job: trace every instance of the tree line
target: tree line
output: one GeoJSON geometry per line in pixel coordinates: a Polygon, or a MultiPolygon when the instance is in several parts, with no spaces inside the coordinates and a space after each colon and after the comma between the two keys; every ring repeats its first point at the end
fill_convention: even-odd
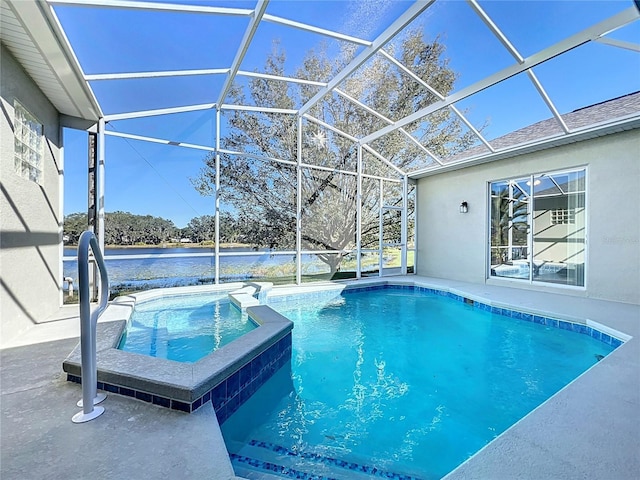
{"type": "MultiPolygon", "coordinates": [[[[127,212],[118,211],[105,214],[105,244],[122,246],[131,245],[158,245],[175,242],[190,243],[198,243],[213,242],[215,238],[215,217],[211,215],[203,215],[191,219],[185,228],[179,228],[170,220],[149,215],[138,215],[127,212]]],[[[246,225],[241,218],[235,217],[228,212],[220,212],[220,243],[251,243],[251,228],[246,225]]],[[[77,212],[66,216],[64,220],[64,229],[65,243],[76,245],[80,236],[88,227],[88,217],[86,213],[77,212]]]]}

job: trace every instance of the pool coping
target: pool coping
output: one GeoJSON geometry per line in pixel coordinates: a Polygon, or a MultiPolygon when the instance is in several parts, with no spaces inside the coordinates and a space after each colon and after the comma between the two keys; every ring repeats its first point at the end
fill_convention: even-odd
{"type": "MultiPolygon", "coordinates": [[[[207,286],[158,289],[117,298],[110,303],[97,326],[96,357],[98,372],[98,389],[133,397],[150,403],[191,413],[218,393],[213,389],[238,372],[237,378],[238,386],[232,398],[244,388],[255,391],[274,371],[290,357],[290,342],[293,323],[267,306],[261,305],[247,308],[247,315],[259,326],[194,363],[183,363],[139,354],[116,349],[123,331],[136,303],[171,295],[203,293],[226,293],[236,289],[239,284],[227,284],[220,286],[207,286]],[[239,373],[242,369],[244,374],[241,382],[239,373]],[[269,358],[265,359],[263,354],[268,354],[269,358]]],[[[81,376],[81,362],[80,343],[63,362],[63,371],[67,373],[68,380],[80,383],[81,376]]]]}

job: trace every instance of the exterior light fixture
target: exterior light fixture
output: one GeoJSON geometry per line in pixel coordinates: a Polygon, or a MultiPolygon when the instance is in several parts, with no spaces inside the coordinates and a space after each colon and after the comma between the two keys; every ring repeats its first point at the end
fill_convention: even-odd
{"type": "Polygon", "coordinates": [[[460,205],[460,213],[467,213],[468,211],[468,203],[465,201],[463,201],[460,205]]]}

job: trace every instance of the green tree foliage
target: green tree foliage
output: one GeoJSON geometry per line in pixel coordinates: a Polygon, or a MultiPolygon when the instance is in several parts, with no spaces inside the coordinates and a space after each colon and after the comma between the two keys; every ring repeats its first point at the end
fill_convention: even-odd
{"type": "MultiPolygon", "coordinates": [[[[356,227],[356,177],[336,170],[355,171],[357,151],[352,141],[308,124],[303,130],[302,162],[330,169],[328,171],[302,168],[302,238],[304,250],[348,250],[355,247],[356,227]]],[[[297,174],[295,166],[236,155],[221,155],[221,201],[233,205],[241,223],[249,225],[247,241],[255,245],[289,249],[295,247],[297,174]]],[[[346,81],[343,89],[389,119],[399,119],[438,100],[437,96],[378,55],[359,69],[346,81]]],[[[224,149],[295,162],[297,156],[297,127],[295,115],[253,112],[237,110],[226,114],[229,131],[222,140],[224,149]]],[[[442,95],[446,95],[452,90],[456,77],[444,56],[444,47],[437,39],[428,43],[418,30],[406,34],[395,46],[397,58],[442,95]]],[[[405,129],[414,134],[434,154],[444,156],[456,153],[474,142],[471,134],[463,134],[462,124],[449,109],[430,115],[427,121],[408,125],[405,129]]],[[[318,90],[317,86],[287,83],[255,78],[248,85],[248,99],[243,89],[233,88],[230,94],[234,103],[293,109],[309,100],[318,90]]],[[[313,116],[355,137],[362,137],[387,125],[384,121],[337,94],[328,95],[308,112],[313,116]]],[[[424,153],[416,147],[411,147],[401,133],[394,132],[374,142],[372,146],[400,169],[410,169],[424,163],[424,153]]],[[[298,78],[326,82],[349,62],[353,51],[331,58],[324,50],[308,52],[297,74],[298,78]]],[[[378,181],[364,181],[362,193],[363,213],[362,221],[363,245],[377,246],[379,230],[380,186],[378,181]]],[[[208,155],[199,176],[192,180],[195,187],[204,195],[215,193],[215,155],[208,155]]],[[[286,54],[276,45],[265,66],[265,73],[284,76],[286,54]]],[[[402,197],[400,183],[384,182],[384,205],[399,205],[402,197]]],[[[367,169],[369,173],[400,178],[393,170],[369,154],[367,169]]],[[[338,268],[343,254],[318,255],[334,271],[338,268]]]]}
{"type": "Polygon", "coordinates": [[[88,215],[85,213],[74,213],[64,217],[64,227],[63,232],[66,238],[67,243],[74,245],[77,244],[80,236],[88,227],[88,215]]]}
{"type": "Polygon", "coordinates": [[[187,226],[190,232],[190,240],[196,242],[215,241],[215,217],[210,215],[204,215],[197,217],[191,219],[187,226]]]}
{"type": "MultiPolygon", "coordinates": [[[[127,212],[116,211],[112,213],[105,213],[105,243],[109,245],[133,245],[138,244],[157,245],[169,241],[179,235],[179,230],[175,226],[172,221],[158,217],[154,217],[150,215],[137,215],[127,212]]],[[[81,233],[87,229],[87,215],[83,213],[76,213],[65,216],[64,224],[64,234],[68,236],[68,243],[76,244],[81,233]]]]}
{"type": "Polygon", "coordinates": [[[144,244],[157,245],[167,241],[176,236],[177,230],[172,221],[158,217],[154,217],[150,215],[141,216],[132,214],[128,212],[117,211],[109,214],[105,214],[105,243],[109,244],[122,245],[144,244]]]}
{"type": "MultiPolygon", "coordinates": [[[[196,243],[210,242],[215,240],[215,216],[205,215],[192,218],[185,228],[179,229],[169,220],[148,215],[137,215],[126,212],[117,211],[112,213],[105,213],[105,243],[109,245],[134,245],[138,244],[157,245],[175,240],[187,239],[196,243]]],[[[244,243],[247,238],[253,235],[250,231],[252,225],[243,223],[238,218],[233,216],[228,212],[222,212],[221,217],[221,226],[220,239],[221,243],[244,243]]],[[[73,213],[65,217],[64,224],[64,235],[68,237],[67,243],[74,245],[78,242],[80,235],[88,228],[87,213],[73,213]]]]}

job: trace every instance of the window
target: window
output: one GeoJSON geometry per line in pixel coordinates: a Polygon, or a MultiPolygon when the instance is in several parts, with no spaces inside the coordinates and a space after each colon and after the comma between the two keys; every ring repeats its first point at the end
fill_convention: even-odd
{"type": "Polygon", "coordinates": [[[552,224],[556,225],[565,224],[575,224],[575,209],[555,209],[551,211],[551,220],[552,224]]]}
{"type": "Polygon", "coordinates": [[[545,173],[490,183],[490,259],[489,276],[502,277],[521,279],[531,282],[553,283],[584,287],[585,243],[585,220],[586,169],[573,171],[545,173]]]}
{"type": "Polygon", "coordinates": [[[14,101],[15,120],[14,131],[14,148],[15,152],[14,159],[15,170],[17,174],[24,178],[42,184],[43,169],[42,169],[44,145],[43,136],[43,125],[18,102],[14,101]]]}

